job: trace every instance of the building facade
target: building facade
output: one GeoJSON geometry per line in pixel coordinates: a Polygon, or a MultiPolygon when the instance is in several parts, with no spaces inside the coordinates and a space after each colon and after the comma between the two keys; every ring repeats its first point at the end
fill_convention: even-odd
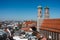
{"type": "Polygon", "coordinates": [[[42,24],[40,29],[41,31],[40,32],[44,34],[47,38],[49,40],[60,40],[60,19],[44,19],[43,23],[42,24]]]}
{"type": "Polygon", "coordinates": [[[39,32],[43,33],[47,38],[47,40],[60,40],[60,19],[50,19],[49,16],[49,8],[46,6],[44,9],[44,19],[42,19],[43,15],[42,17],[42,7],[40,6],[38,7],[38,11],[37,24],[37,32],[39,29],[39,32]]]}

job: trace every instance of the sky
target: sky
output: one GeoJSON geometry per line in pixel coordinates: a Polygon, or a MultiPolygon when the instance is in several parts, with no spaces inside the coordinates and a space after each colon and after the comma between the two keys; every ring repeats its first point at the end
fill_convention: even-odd
{"type": "Polygon", "coordinates": [[[44,9],[47,5],[49,8],[50,18],[60,18],[60,0],[0,0],[0,20],[36,20],[37,18],[37,12],[38,14],[37,10],[38,12],[37,6],[40,6],[38,5],[42,6],[42,14],[44,17],[44,9]]]}

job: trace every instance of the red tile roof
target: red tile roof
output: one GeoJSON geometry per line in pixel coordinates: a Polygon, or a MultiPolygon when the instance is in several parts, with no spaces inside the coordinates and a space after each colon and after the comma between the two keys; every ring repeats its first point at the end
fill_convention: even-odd
{"type": "Polygon", "coordinates": [[[25,28],[21,28],[21,30],[27,31],[31,31],[29,29],[29,27],[23,27],[25,28]]]}
{"type": "Polygon", "coordinates": [[[60,32],[60,19],[44,19],[41,26],[41,29],[46,30],[57,32],[60,32]]]}
{"type": "MultiPolygon", "coordinates": [[[[44,19],[43,21],[40,29],[43,30],[44,30],[55,32],[59,32],[60,34],[60,19],[44,19]]],[[[29,21],[25,23],[28,24],[32,24],[34,22],[30,21],[32,22],[29,21]]],[[[28,29],[29,31],[29,27],[25,28],[22,29],[27,31],[28,29]]],[[[35,23],[36,23],[36,22],[35,21],[35,23]]]]}
{"type": "Polygon", "coordinates": [[[29,24],[32,25],[36,25],[36,21],[26,21],[25,23],[28,28],[29,24]]]}

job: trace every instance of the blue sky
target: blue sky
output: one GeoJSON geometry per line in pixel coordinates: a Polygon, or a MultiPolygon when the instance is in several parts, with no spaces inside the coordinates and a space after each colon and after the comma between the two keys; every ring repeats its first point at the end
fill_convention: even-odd
{"type": "Polygon", "coordinates": [[[51,9],[49,10],[50,14],[50,18],[60,18],[60,0],[0,0],[0,20],[31,20],[29,19],[36,20],[37,18],[37,6],[40,5],[41,5],[43,9],[41,10],[43,11],[42,14],[44,14],[44,7],[47,6],[51,9]]]}

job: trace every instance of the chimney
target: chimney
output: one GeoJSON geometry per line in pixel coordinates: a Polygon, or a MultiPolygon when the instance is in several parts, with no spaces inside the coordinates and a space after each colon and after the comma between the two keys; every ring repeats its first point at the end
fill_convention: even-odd
{"type": "Polygon", "coordinates": [[[40,26],[40,20],[42,17],[42,7],[40,6],[38,6],[38,11],[37,22],[37,31],[40,32],[40,28],[39,30],[40,26]]]}
{"type": "Polygon", "coordinates": [[[47,5],[44,9],[45,10],[44,19],[49,19],[49,9],[47,5]]]}

